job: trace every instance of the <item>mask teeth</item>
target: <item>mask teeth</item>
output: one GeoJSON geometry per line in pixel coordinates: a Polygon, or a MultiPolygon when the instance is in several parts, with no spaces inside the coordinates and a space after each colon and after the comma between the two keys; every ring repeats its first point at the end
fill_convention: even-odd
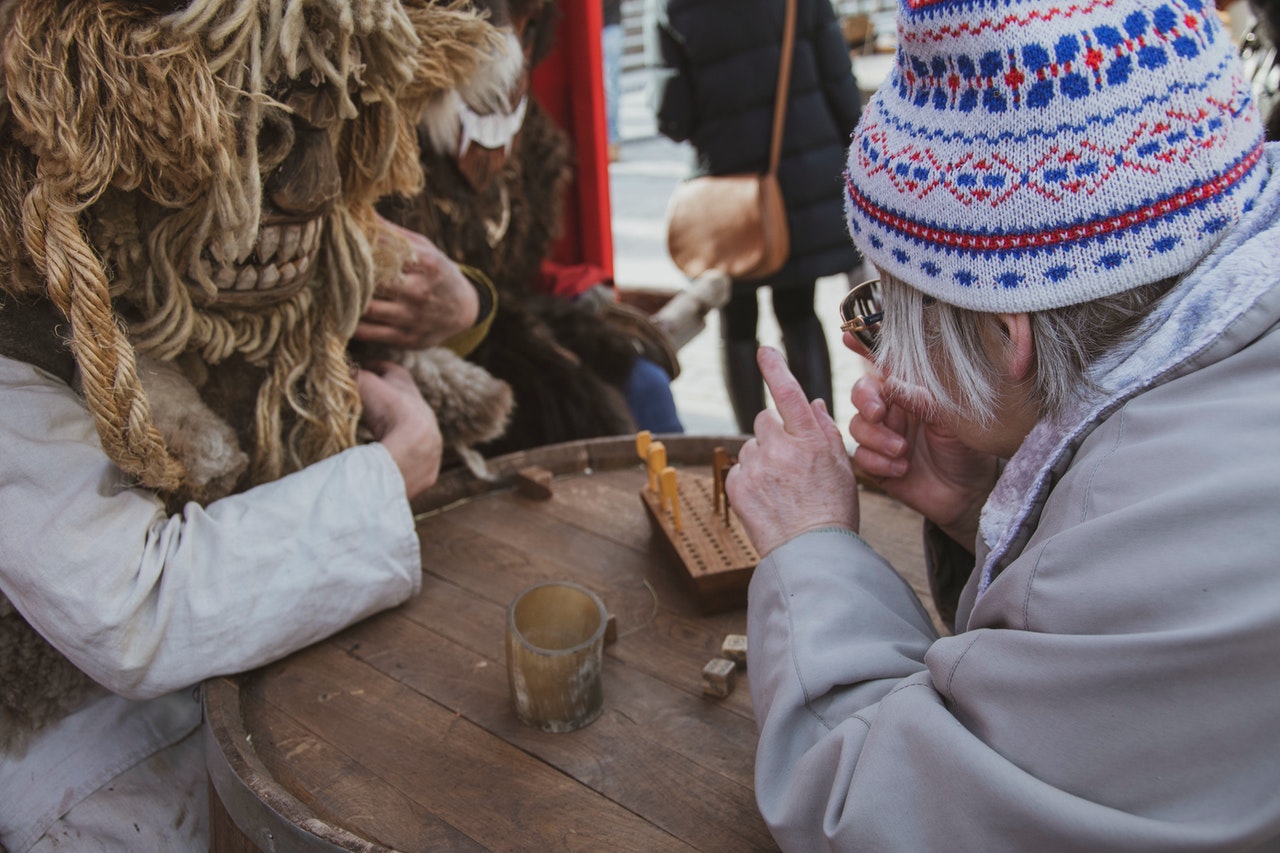
{"type": "MultiPolygon", "coordinates": [[[[291,285],[301,276],[305,275],[312,265],[318,249],[322,225],[319,218],[302,223],[294,223],[266,226],[261,231],[254,256],[256,262],[221,267],[210,276],[219,291],[266,291],[291,285]]],[[[208,261],[201,259],[198,270],[209,276],[211,268],[208,261]]],[[[200,278],[197,270],[192,270],[192,278],[200,278]]]]}
{"type": "Polygon", "coordinates": [[[522,126],[527,108],[527,97],[521,98],[515,109],[509,112],[495,112],[482,115],[475,112],[456,91],[451,94],[461,124],[458,158],[464,157],[473,142],[479,145],[492,150],[502,149],[509,154],[516,136],[522,126]]]}

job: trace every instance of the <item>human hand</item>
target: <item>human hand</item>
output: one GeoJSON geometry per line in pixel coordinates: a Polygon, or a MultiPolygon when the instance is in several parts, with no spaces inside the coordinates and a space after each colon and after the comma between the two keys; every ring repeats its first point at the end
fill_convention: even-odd
{"type": "Polygon", "coordinates": [[[925,516],[966,549],[973,550],[977,534],[980,511],[998,476],[997,457],[965,446],[956,435],[942,425],[924,418],[909,400],[891,399],[879,374],[872,370],[855,384],[850,398],[857,411],[848,429],[858,445],[853,457],[855,467],[869,476],[891,496],[925,516]]]}
{"type": "Polygon", "coordinates": [[[821,527],[838,526],[858,531],[859,505],[852,466],[838,428],[821,400],[809,402],[778,350],[763,346],[758,352],[758,362],[777,409],[760,412],[754,423],[755,436],[744,444],[725,482],[729,497],[754,546],[762,556],[801,533],[821,527]]]}
{"type": "Polygon", "coordinates": [[[375,437],[390,453],[405,481],[406,495],[411,500],[436,482],[443,454],[443,442],[434,412],[422,397],[410,373],[398,364],[375,360],[357,370],[357,383],[363,406],[363,420],[375,437]]]}
{"type": "Polygon", "coordinates": [[[457,265],[424,236],[396,225],[379,216],[379,227],[383,230],[376,239],[375,253],[396,258],[403,256],[390,241],[407,241],[411,253],[398,270],[380,271],[373,298],[357,326],[354,338],[370,343],[387,345],[404,349],[425,349],[439,344],[476,323],[480,306],[479,295],[457,265]]]}

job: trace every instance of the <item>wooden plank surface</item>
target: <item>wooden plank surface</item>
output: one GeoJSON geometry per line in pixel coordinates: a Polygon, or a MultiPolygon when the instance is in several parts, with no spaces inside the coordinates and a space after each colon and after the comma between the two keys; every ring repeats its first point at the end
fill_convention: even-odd
{"type": "MultiPolygon", "coordinates": [[[[704,616],[646,514],[638,492],[647,478],[627,440],[548,449],[502,459],[500,469],[511,473],[532,463],[556,471],[551,500],[532,500],[504,485],[483,493],[472,483],[449,483],[418,521],[424,567],[423,592],[400,608],[375,616],[319,644],[247,676],[210,683],[205,703],[226,752],[243,752],[240,772],[286,818],[319,834],[333,827],[332,849],[470,850],[776,850],[754,804],[752,777],[756,736],[749,695],[749,673],[740,672],[736,689],[722,700],[701,693],[701,670],[729,633],[746,634],[744,609],[704,616]],[[545,580],[573,580],[597,592],[616,621],[619,639],[605,649],[603,715],[573,734],[550,734],[521,724],[510,707],[505,662],[504,632],[508,605],[524,588],[545,580]],[[368,842],[365,848],[342,841],[349,835],[368,842]]],[[[927,597],[917,517],[881,495],[867,493],[863,501],[863,535],[927,597]]],[[[679,439],[666,438],[675,466],[706,475],[713,441],[693,440],[681,451],[679,439]]]]}

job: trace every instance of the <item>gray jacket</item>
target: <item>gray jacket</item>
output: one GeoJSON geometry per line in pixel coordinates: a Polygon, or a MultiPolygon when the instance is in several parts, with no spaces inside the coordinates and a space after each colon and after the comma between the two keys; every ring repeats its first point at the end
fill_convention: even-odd
{"type": "Polygon", "coordinates": [[[1178,288],[1192,293],[1160,330],[1162,359],[1143,350],[1115,365],[1124,385],[1074,423],[1039,425],[1006,468],[994,495],[1013,508],[1000,538],[978,543],[978,565],[961,593],[954,636],[938,637],[910,588],[867,545],[846,530],[814,531],[787,542],[763,560],[750,585],[750,688],[761,733],[756,768],[757,798],[766,821],[785,850],[1130,851],[1252,850],[1280,848],[1280,452],[1280,228],[1275,147],[1269,189],[1235,235],[1178,288]]]}

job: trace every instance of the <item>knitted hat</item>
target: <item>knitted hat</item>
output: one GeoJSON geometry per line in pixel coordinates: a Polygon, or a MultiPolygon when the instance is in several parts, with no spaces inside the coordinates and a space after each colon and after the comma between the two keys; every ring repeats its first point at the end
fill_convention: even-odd
{"type": "Polygon", "coordinates": [[[1033,311],[1081,302],[1163,279],[1191,268],[1251,206],[1266,177],[1261,120],[1233,47],[1210,1],[1170,0],[900,0],[896,70],[867,105],[849,150],[846,205],[852,239],[872,264],[944,302],[980,311],[1033,311]]]}

